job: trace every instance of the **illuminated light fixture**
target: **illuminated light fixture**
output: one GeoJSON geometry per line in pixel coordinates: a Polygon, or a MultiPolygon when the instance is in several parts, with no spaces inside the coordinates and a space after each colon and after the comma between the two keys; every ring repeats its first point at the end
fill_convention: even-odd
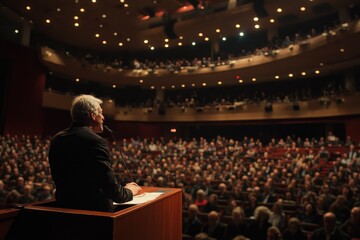
{"type": "Polygon", "coordinates": [[[205,41],[209,41],[209,38],[207,37],[205,37],[205,41]]]}
{"type": "Polygon", "coordinates": [[[306,9],[305,7],[301,7],[300,10],[301,11],[303,12],[307,10],[306,9]]]}
{"type": "Polygon", "coordinates": [[[120,0],[121,3],[124,3],[126,1],[124,0],[120,0]]]}
{"type": "Polygon", "coordinates": [[[203,33],[201,33],[197,34],[201,37],[203,36],[203,33]]]}
{"type": "Polygon", "coordinates": [[[107,42],[108,41],[104,40],[103,39],[102,44],[106,45],[104,44],[107,44],[107,42]]]}
{"type": "Polygon", "coordinates": [[[318,64],[322,67],[323,65],[324,67],[324,63],[320,62],[322,63],[318,64]]]}
{"type": "Polygon", "coordinates": [[[185,84],[182,84],[181,87],[184,88],[185,88],[185,84]]]}
{"type": "Polygon", "coordinates": [[[62,10],[59,8],[57,8],[57,12],[60,12],[62,10]]]}
{"type": "Polygon", "coordinates": [[[282,8],[278,8],[277,11],[279,13],[281,13],[283,11],[282,8]]]}
{"type": "Polygon", "coordinates": [[[92,0],[93,3],[96,3],[96,0],[92,0]]]}
{"type": "Polygon", "coordinates": [[[259,20],[259,18],[258,17],[254,17],[253,19],[255,22],[259,20]]]}
{"type": "Polygon", "coordinates": [[[274,19],[270,19],[270,23],[274,23],[276,21],[274,19]]]}
{"type": "Polygon", "coordinates": [[[26,10],[31,10],[31,7],[30,6],[26,6],[26,10]]]}
{"type": "Polygon", "coordinates": [[[294,76],[291,72],[290,74],[287,75],[290,77],[290,78],[294,76]]]}
{"type": "Polygon", "coordinates": [[[165,42],[169,42],[169,39],[164,39],[165,42]]]}
{"type": "Polygon", "coordinates": [[[258,25],[257,23],[254,27],[257,29],[261,28],[260,27],[259,23],[258,25]]]}
{"type": "Polygon", "coordinates": [[[345,50],[346,49],[342,48],[341,47],[340,52],[345,52],[345,50]]]}
{"type": "Polygon", "coordinates": [[[129,7],[129,6],[126,2],[124,5],[125,8],[129,7]]]}
{"type": "Polygon", "coordinates": [[[220,29],[216,29],[216,32],[219,33],[220,33],[220,29]]]}
{"type": "Polygon", "coordinates": [[[119,34],[116,32],[114,32],[114,36],[117,36],[119,34]]]}
{"type": "Polygon", "coordinates": [[[173,86],[172,84],[171,88],[175,88],[174,84],[173,86]]]}
{"type": "Polygon", "coordinates": [[[241,79],[240,78],[239,83],[243,83],[243,80],[241,79]]]}
{"type": "Polygon", "coordinates": [[[168,48],[170,46],[167,44],[165,44],[165,48],[168,48]]]}
{"type": "Polygon", "coordinates": [[[98,26],[101,28],[103,28],[103,25],[101,24],[98,26]]]}
{"type": "Polygon", "coordinates": [[[256,78],[252,78],[252,81],[255,82],[256,80],[256,78]]]}
{"type": "Polygon", "coordinates": [[[105,13],[104,15],[103,13],[102,18],[106,18],[107,17],[105,13]]]}
{"type": "Polygon", "coordinates": [[[45,22],[49,24],[50,23],[51,23],[50,19],[46,19],[46,21],[45,22]]]}
{"type": "Polygon", "coordinates": [[[162,86],[161,89],[165,89],[165,86],[162,86]]]}
{"type": "Polygon", "coordinates": [[[123,43],[121,42],[118,43],[119,46],[123,46],[123,43]]]}
{"type": "Polygon", "coordinates": [[[109,99],[108,102],[111,103],[114,101],[111,99],[109,99]]]}
{"type": "Polygon", "coordinates": [[[113,83],[112,88],[116,88],[116,85],[114,84],[113,83]]]}
{"type": "Polygon", "coordinates": [[[179,41],[178,46],[182,46],[182,42],[180,42],[179,41]]]}
{"type": "Polygon", "coordinates": [[[141,79],[141,80],[138,81],[141,83],[145,82],[141,79]]]}
{"type": "Polygon", "coordinates": [[[78,78],[76,78],[75,81],[78,82],[81,80],[78,78]]]}
{"type": "Polygon", "coordinates": [[[279,76],[277,75],[276,74],[275,79],[279,79],[279,76]]]}
{"type": "Polygon", "coordinates": [[[172,133],[176,133],[177,130],[175,128],[171,128],[173,129],[170,129],[171,134],[172,133]]]}
{"type": "Polygon", "coordinates": [[[178,36],[180,37],[178,38],[182,40],[183,38],[183,36],[178,36]]]}
{"type": "Polygon", "coordinates": [[[195,87],[195,83],[192,83],[191,86],[194,87],[195,87]]]}
{"type": "Polygon", "coordinates": [[[240,36],[244,36],[244,33],[242,32],[239,33],[240,36]]]}
{"type": "Polygon", "coordinates": [[[132,40],[129,38],[125,39],[129,42],[132,40]]]}
{"type": "Polygon", "coordinates": [[[154,46],[151,46],[150,49],[153,50],[155,49],[154,46]]]}
{"type": "Polygon", "coordinates": [[[240,24],[236,24],[235,26],[236,28],[240,28],[240,24]]]}
{"type": "Polygon", "coordinates": [[[196,42],[192,42],[192,45],[195,46],[196,44],[196,42]]]}
{"type": "Polygon", "coordinates": [[[227,40],[226,37],[223,37],[222,40],[225,41],[227,40]]]}
{"type": "Polygon", "coordinates": [[[85,10],[86,9],[82,8],[81,7],[80,12],[85,12],[85,10]]]}
{"type": "Polygon", "coordinates": [[[223,83],[220,81],[218,81],[218,85],[221,85],[223,83]]]}
{"type": "Polygon", "coordinates": [[[302,76],[306,76],[306,72],[302,72],[301,74],[302,76]]]}
{"type": "Polygon", "coordinates": [[[16,34],[19,33],[19,30],[15,29],[15,32],[16,34]]]}
{"type": "Polygon", "coordinates": [[[78,16],[74,16],[74,20],[78,20],[80,18],[78,16]]]}
{"type": "Polygon", "coordinates": [[[319,70],[315,70],[315,74],[320,74],[320,71],[319,70]]]}
{"type": "Polygon", "coordinates": [[[151,89],[155,89],[155,86],[151,86],[151,89]]]}
{"type": "Polygon", "coordinates": [[[206,86],[207,84],[206,83],[202,83],[202,86],[206,86]]]}
{"type": "Polygon", "coordinates": [[[144,43],[147,44],[148,42],[148,40],[144,40],[144,43]]]}
{"type": "Polygon", "coordinates": [[[79,27],[79,23],[74,23],[75,28],[76,27],[79,27]]]}

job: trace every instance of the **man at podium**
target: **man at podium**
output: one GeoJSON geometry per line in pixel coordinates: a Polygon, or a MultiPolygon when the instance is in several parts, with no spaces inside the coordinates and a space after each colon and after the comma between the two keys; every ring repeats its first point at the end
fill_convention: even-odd
{"type": "Polygon", "coordinates": [[[132,182],[123,187],[118,182],[111,167],[109,152],[106,140],[96,134],[103,132],[104,127],[103,125],[104,117],[102,113],[101,100],[90,95],[81,95],[74,98],[71,107],[71,117],[73,122],[70,127],[56,134],[52,139],[50,144],[49,159],[52,177],[56,186],[56,202],[58,207],[113,212],[113,201],[118,202],[124,202],[132,200],[133,196],[138,193],[141,189],[136,183],[132,182]]]}

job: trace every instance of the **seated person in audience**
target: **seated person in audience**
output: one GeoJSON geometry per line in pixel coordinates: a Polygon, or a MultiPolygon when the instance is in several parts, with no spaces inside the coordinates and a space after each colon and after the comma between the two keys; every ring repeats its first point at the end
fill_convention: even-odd
{"type": "Polygon", "coordinates": [[[205,206],[206,204],[207,206],[208,200],[207,201],[206,196],[204,190],[201,189],[197,190],[195,202],[194,202],[199,208],[201,212],[202,210],[205,206]]]}
{"type": "Polygon", "coordinates": [[[227,187],[225,183],[220,183],[218,189],[219,187],[219,192],[217,194],[219,199],[223,199],[227,200],[229,197],[227,192],[225,191],[227,191],[227,187]]]}
{"type": "Polygon", "coordinates": [[[263,190],[263,194],[262,194],[260,202],[265,203],[274,203],[276,200],[276,196],[272,191],[271,187],[269,183],[265,183],[264,186],[263,190]]]}
{"type": "Polygon", "coordinates": [[[5,186],[3,181],[1,179],[0,181],[0,204],[3,203],[7,194],[6,190],[4,189],[4,185],[5,186]]]}
{"type": "Polygon", "coordinates": [[[31,203],[35,201],[35,197],[33,196],[31,192],[32,192],[32,187],[30,185],[26,184],[24,188],[24,192],[20,197],[18,202],[22,204],[24,204],[31,203]]]}
{"type": "Polygon", "coordinates": [[[351,237],[336,226],[336,218],[335,214],[331,212],[327,212],[323,217],[323,224],[324,226],[315,230],[312,235],[312,240],[351,240],[351,237]]]}
{"type": "Polygon", "coordinates": [[[232,212],[232,219],[230,223],[228,223],[227,235],[227,239],[230,240],[239,235],[248,236],[249,236],[248,227],[248,225],[245,218],[245,214],[242,208],[240,207],[236,207],[232,212]]]}
{"type": "Polygon", "coordinates": [[[282,235],[280,231],[277,227],[273,226],[271,227],[267,230],[267,240],[282,240],[282,235]]]}
{"type": "Polygon", "coordinates": [[[48,185],[43,185],[41,189],[37,199],[39,201],[48,200],[53,198],[53,196],[51,192],[51,187],[48,185]]]}
{"type": "Polygon", "coordinates": [[[282,206],[280,202],[279,201],[275,203],[274,202],[272,209],[271,216],[270,214],[269,222],[274,226],[281,230],[282,230],[285,228],[286,222],[286,217],[282,206]]]}
{"type": "Polygon", "coordinates": [[[349,219],[350,215],[350,209],[347,204],[345,196],[341,195],[337,195],[336,199],[332,204],[329,209],[329,211],[334,213],[337,217],[337,220],[342,223],[349,219]]]}
{"type": "Polygon", "coordinates": [[[349,219],[342,225],[341,225],[340,229],[351,236],[354,239],[360,239],[360,206],[357,206],[352,208],[351,213],[350,219],[349,219]]]}
{"type": "Polygon", "coordinates": [[[218,200],[218,195],[214,193],[212,194],[210,194],[209,198],[208,196],[208,201],[206,205],[203,207],[202,212],[204,212],[208,213],[212,211],[216,211],[219,212],[220,210],[219,211],[218,200]]]}
{"type": "Polygon", "coordinates": [[[245,208],[244,210],[246,217],[250,217],[254,216],[255,211],[258,206],[258,201],[256,195],[254,193],[250,193],[248,196],[248,203],[245,204],[245,208]]]}
{"type": "Polygon", "coordinates": [[[218,240],[221,240],[226,239],[227,225],[221,222],[219,214],[215,211],[211,211],[208,215],[208,222],[204,227],[203,232],[207,233],[209,236],[218,240]]]}
{"type": "Polygon", "coordinates": [[[297,217],[303,222],[308,223],[315,224],[319,224],[319,217],[317,214],[316,209],[313,205],[312,203],[308,202],[309,203],[305,203],[303,208],[300,213],[299,213],[297,217]]]}
{"type": "Polygon", "coordinates": [[[183,229],[182,233],[193,237],[199,233],[201,232],[202,224],[201,220],[198,217],[199,210],[196,204],[191,204],[188,209],[188,213],[187,217],[184,217],[183,220],[183,229]]]}
{"type": "Polygon", "coordinates": [[[230,240],[252,240],[242,235],[237,235],[239,236],[236,236],[230,240]]]}
{"type": "Polygon", "coordinates": [[[288,222],[288,226],[285,230],[283,234],[283,239],[286,240],[307,240],[307,235],[302,231],[301,227],[301,223],[299,219],[297,218],[290,218],[288,222]]]}
{"type": "Polygon", "coordinates": [[[263,206],[258,206],[255,211],[254,218],[256,219],[250,223],[249,227],[249,231],[250,239],[259,239],[259,240],[263,239],[267,239],[267,230],[272,226],[269,222],[269,218],[271,213],[269,209],[267,207],[263,206]]]}

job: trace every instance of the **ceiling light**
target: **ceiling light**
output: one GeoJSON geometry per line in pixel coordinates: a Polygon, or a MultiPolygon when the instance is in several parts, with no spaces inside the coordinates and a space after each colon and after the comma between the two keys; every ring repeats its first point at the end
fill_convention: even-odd
{"type": "Polygon", "coordinates": [[[279,13],[281,13],[283,11],[282,8],[278,8],[277,11],[279,13]]]}
{"type": "Polygon", "coordinates": [[[220,81],[218,81],[218,85],[221,85],[223,83],[220,81]]]}
{"type": "Polygon", "coordinates": [[[151,89],[155,89],[155,86],[151,86],[151,89]]]}
{"type": "Polygon", "coordinates": [[[141,83],[145,82],[141,79],[141,80],[138,81],[141,83]]]}
{"type": "Polygon", "coordinates": [[[202,83],[202,86],[206,86],[206,83],[202,83]]]}
{"type": "Polygon", "coordinates": [[[19,30],[15,29],[15,33],[19,33],[19,30]]]}
{"type": "Polygon", "coordinates": [[[165,89],[165,86],[162,86],[161,89],[165,89]]]}
{"type": "Polygon", "coordinates": [[[165,42],[169,42],[169,39],[164,39],[165,42]]]}
{"type": "Polygon", "coordinates": [[[111,86],[114,88],[116,88],[116,85],[114,84],[111,86]]]}
{"type": "Polygon", "coordinates": [[[150,49],[153,50],[155,49],[154,46],[151,46],[150,49]]]}
{"type": "Polygon", "coordinates": [[[76,27],[79,27],[79,23],[74,23],[75,28],[76,27]]]}
{"type": "Polygon", "coordinates": [[[209,38],[207,37],[205,37],[205,41],[209,41],[209,38]]]}
{"type": "Polygon", "coordinates": [[[320,74],[320,71],[319,70],[315,70],[315,74],[320,74]]]}
{"type": "Polygon", "coordinates": [[[117,36],[119,34],[116,32],[114,32],[114,36],[117,36]]]}
{"type": "Polygon", "coordinates": [[[270,19],[270,23],[274,23],[276,21],[274,19],[270,19]]]}
{"type": "Polygon", "coordinates": [[[304,76],[306,75],[306,72],[302,72],[301,75],[304,76]]]}
{"type": "Polygon", "coordinates": [[[254,17],[253,19],[255,22],[259,20],[259,18],[258,17],[254,17]]]}
{"type": "Polygon", "coordinates": [[[223,37],[222,40],[225,41],[226,41],[226,37],[223,37]]]}
{"type": "Polygon", "coordinates": [[[252,81],[255,82],[256,80],[256,78],[252,78],[252,81]]]}
{"type": "Polygon", "coordinates": [[[31,10],[31,7],[30,6],[26,6],[26,10],[31,10]]]}
{"type": "Polygon", "coordinates": [[[129,7],[129,6],[126,2],[124,5],[125,8],[129,7]]]}
{"type": "Polygon", "coordinates": [[[291,72],[290,74],[287,75],[290,77],[290,78],[294,76],[291,72]]]}
{"type": "Polygon", "coordinates": [[[103,25],[101,24],[98,26],[101,28],[103,28],[103,25]]]}
{"type": "Polygon", "coordinates": [[[78,20],[80,18],[78,16],[74,16],[74,20],[78,20]]]}
{"type": "Polygon", "coordinates": [[[147,44],[148,42],[148,40],[144,40],[144,43],[147,44]]]}
{"type": "Polygon", "coordinates": [[[219,33],[220,33],[220,29],[216,29],[216,32],[219,33]]]}
{"type": "Polygon", "coordinates": [[[92,0],[93,3],[96,3],[96,0],[92,0]]]}
{"type": "Polygon", "coordinates": [[[46,21],[45,22],[49,24],[51,22],[50,19],[46,19],[46,21]]]}
{"type": "Polygon", "coordinates": [[[279,76],[277,75],[276,74],[275,79],[279,79],[279,76]]]}
{"type": "Polygon", "coordinates": [[[235,26],[236,28],[240,28],[240,24],[236,24],[235,26]]]}
{"type": "Polygon", "coordinates": [[[103,13],[102,18],[106,18],[107,17],[105,13],[104,15],[103,13]]]}
{"type": "Polygon", "coordinates": [[[257,29],[261,28],[260,27],[260,25],[256,24],[254,27],[257,29]]]}
{"type": "Polygon", "coordinates": [[[243,83],[243,80],[241,79],[240,78],[239,83],[243,83]]]}
{"type": "Polygon", "coordinates": [[[171,88],[175,88],[174,84],[173,86],[172,84],[171,88]]]}
{"type": "Polygon", "coordinates": [[[81,80],[78,78],[76,78],[75,81],[78,82],[81,80]]]}
{"type": "Polygon", "coordinates": [[[178,36],[180,37],[178,38],[182,40],[183,38],[183,36],[178,36]]]}
{"type": "Polygon", "coordinates": [[[165,48],[168,48],[170,46],[167,44],[165,44],[165,48]]]}
{"type": "Polygon", "coordinates": [[[341,47],[340,52],[345,52],[345,50],[346,49],[342,48],[341,47]]]}
{"type": "Polygon", "coordinates": [[[102,44],[106,45],[104,44],[107,44],[107,42],[108,41],[104,40],[103,39],[102,44]]]}
{"type": "Polygon", "coordinates": [[[57,8],[57,12],[60,12],[62,10],[59,8],[57,8]]]}
{"type": "Polygon", "coordinates": [[[242,32],[239,33],[240,36],[244,36],[244,33],[242,32]]]}
{"type": "Polygon", "coordinates": [[[132,40],[129,38],[125,39],[129,42],[132,40]]]}
{"type": "Polygon", "coordinates": [[[195,87],[195,83],[192,83],[191,86],[194,87],[195,87]]]}
{"type": "Polygon", "coordinates": [[[192,42],[192,45],[195,46],[196,44],[196,42],[192,42]]]}
{"type": "Polygon", "coordinates": [[[181,87],[185,88],[185,84],[182,84],[181,87]]]}
{"type": "Polygon", "coordinates": [[[197,34],[201,37],[203,36],[203,33],[201,33],[197,34]]]}
{"type": "Polygon", "coordinates": [[[121,3],[124,3],[126,1],[124,0],[120,0],[121,3]]]}
{"type": "Polygon", "coordinates": [[[179,41],[178,46],[182,46],[182,42],[180,42],[179,41]]]}
{"type": "Polygon", "coordinates": [[[81,7],[80,12],[85,12],[85,10],[86,9],[82,8],[81,7]]]}
{"type": "Polygon", "coordinates": [[[301,11],[306,11],[306,8],[305,7],[301,7],[300,10],[301,11]]]}
{"type": "Polygon", "coordinates": [[[118,43],[119,46],[123,46],[123,43],[121,42],[118,43]]]}

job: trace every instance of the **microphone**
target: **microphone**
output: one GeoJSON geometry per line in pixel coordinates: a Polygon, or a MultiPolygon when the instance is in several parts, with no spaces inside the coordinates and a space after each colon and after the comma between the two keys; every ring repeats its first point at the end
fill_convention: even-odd
{"type": "Polygon", "coordinates": [[[113,134],[113,130],[110,129],[107,125],[103,125],[103,128],[108,132],[109,132],[112,138],[113,142],[115,142],[115,146],[118,151],[119,151],[120,155],[120,157],[127,171],[130,178],[131,182],[134,182],[130,172],[126,164],[125,159],[122,152],[119,147],[117,143],[113,134]]]}

